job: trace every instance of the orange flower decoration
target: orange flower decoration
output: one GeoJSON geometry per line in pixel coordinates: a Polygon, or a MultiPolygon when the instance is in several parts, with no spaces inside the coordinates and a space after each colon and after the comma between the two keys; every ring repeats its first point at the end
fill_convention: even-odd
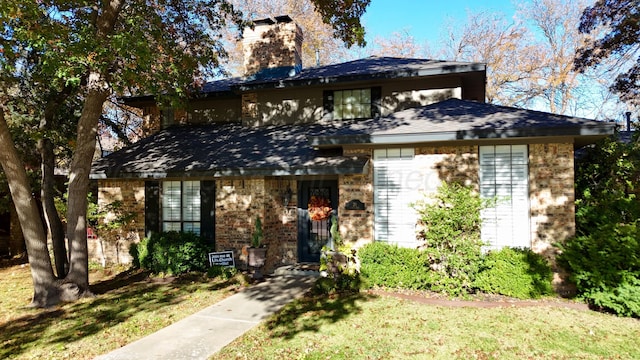
{"type": "Polygon", "coordinates": [[[311,196],[308,205],[308,209],[309,215],[312,221],[318,221],[325,220],[329,218],[332,211],[329,200],[323,197],[317,196],[311,196]]]}

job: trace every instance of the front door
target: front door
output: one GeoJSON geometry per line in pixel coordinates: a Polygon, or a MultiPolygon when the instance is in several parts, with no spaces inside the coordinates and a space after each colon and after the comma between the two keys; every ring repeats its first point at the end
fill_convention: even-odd
{"type": "Polygon", "coordinates": [[[300,262],[319,262],[321,253],[322,247],[326,245],[330,245],[330,217],[332,213],[337,215],[338,195],[338,188],[337,181],[333,180],[326,180],[324,181],[301,181],[298,187],[299,191],[298,198],[298,257],[300,262]]]}

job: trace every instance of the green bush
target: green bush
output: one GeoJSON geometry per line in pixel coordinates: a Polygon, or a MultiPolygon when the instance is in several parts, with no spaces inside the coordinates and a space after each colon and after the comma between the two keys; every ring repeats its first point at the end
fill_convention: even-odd
{"type": "Polygon", "coordinates": [[[439,188],[437,193],[426,199],[411,205],[419,214],[419,224],[424,229],[418,235],[424,243],[421,250],[426,254],[431,271],[431,290],[446,293],[450,295],[460,295],[470,292],[481,262],[481,219],[480,212],[487,204],[472,187],[465,186],[455,183],[451,184],[443,183],[439,188]]]}
{"type": "Polygon", "coordinates": [[[236,268],[234,267],[228,267],[216,265],[209,267],[207,271],[207,276],[210,278],[221,278],[225,280],[227,280],[235,276],[238,272],[236,268]]]}
{"type": "Polygon", "coordinates": [[[314,291],[318,294],[346,294],[359,293],[361,286],[361,281],[360,274],[356,272],[352,273],[344,272],[346,273],[341,273],[335,276],[319,277],[314,285],[314,291]]]}
{"type": "Polygon", "coordinates": [[[576,284],[579,296],[585,299],[592,305],[626,316],[640,317],[640,229],[634,224],[604,224],[590,234],[575,237],[560,245],[562,252],[558,259],[559,263],[571,272],[570,279],[576,284]]]}
{"type": "Polygon", "coordinates": [[[157,273],[162,273],[175,275],[193,271],[206,271],[208,265],[207,254],[209,251],[209,247],[203,239],[197,235],[189,232],[185,233],[172,231],[156,234],[152,234],[151,238],[146,238],[136,246],[132,247],[133,263],[138,265],[142,268],[157,273]]]}
{"type": "Polygon", "coordinates": [[[511,248],[502,248],[504,249],[489,252],[484,256],[480,270],[473,284],[480,290],[487,293],[501,294],[522,299],[535,298],[554,293],[551,283],[553,276],[552,271],[546,260],[540,255],[529,249],[511,248]]]}
{"type": "Polygon", "coordinates": [[[589,299],[592,304],[596,306],[613,312],[619,315],[633,317],[640,317],[640,282],[637,277],[636,277],[626,280],[614,288],[610,288],[605,291],[594,291],[589,294],[589,299]]]}
{"type": "Polygon", "coordinates": [[[358,252],[361,263],[361,273],[365,286],[370,287],[378,286],[382,287],[416,289],[429,289],[431,282],[429,268],[429,261],[426,254],[416,249],[403,248],[381,242],[373,242],[362,247],[358,252]]]}
{"type": "Polygon", "coordinates": [[[558,259],[559,264],[571,273],[570,278],[576,285],[578,295],[594,306],[614,312],[620,315],[640,317],[640,229],[638,223],[640,216],[640,200],[638,202],[640,170],[640,146],[638,131],[631,142],[622,142],[614,138],[605,139],[587,150],[576,160],[576,236],[558,245],[562,252],[558,259]]]}

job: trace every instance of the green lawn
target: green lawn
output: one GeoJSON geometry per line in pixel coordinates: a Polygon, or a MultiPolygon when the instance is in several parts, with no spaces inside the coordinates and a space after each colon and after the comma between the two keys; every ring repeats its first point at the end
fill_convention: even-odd
{"type": "MultiPolygon", "coordinates": [[[[640,321],[589,311],[547,306],[531,307],[478,308],[442,307],[389,297],[363,294],[340,298],[310,297],[294,302],[267,322],[255,328],[222,350],[213,359],[464,359],[540,359],[640,359],[640,321]]],[[[92,285],[97,297],[45,310],[27,309],[31,294],[31,280],[28,266],[15,266],[0,269],[0,359],[90,359],[151,333],[223,298],[239,288],[237,281],[215,281],[196,274],[177,279],[154,279],[142,272],[126,272],[118,274],[109,270],[92,272],[92,285]]]]}
{"type": "Polygon", "coordinates": [[[332,299],[308,298],[290,305],[282,313],[233,342],[211,359],[474,359],[640,359],[640,321],[590,311],[547,306],[490,308],[446,307],[422,304],[393,297],[361,294],[356,296],[332,299]]]}
{"type": "Polygon", "coordinates": [[[96,270],[91,273],[92,290],[97,296],[48,309],[27,309],[32,293],[30,271],[27,265],[0,268],[0,359],[91,359],[147,335],[220,300],[239,288],[237,278],[227,281],[212,280],[200,275],[192,275],[174,279],[150,278],[147,273],[112,270],[96,270]]]}

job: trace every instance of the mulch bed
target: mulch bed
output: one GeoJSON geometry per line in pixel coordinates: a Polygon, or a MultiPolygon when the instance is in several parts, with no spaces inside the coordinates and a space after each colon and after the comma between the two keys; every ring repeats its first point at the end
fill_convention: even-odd
{"type": "Polygon", "coordinates": [[[474,294],[470,295],[470,299],[452,299],[444,295],[432,292],[421,291],[377,289],[375,290],[368,290],[370,294],[381,296],[391,296],[402,299],[430,305],[449,307],[463,307],[486,308],[509,307],[525,307],[542,306],[566,308],[581,310],[590,310],[587,304],[560,298],[548,298],[537,300],[521,300],[500,295],[486,294],[474,294]]]}

